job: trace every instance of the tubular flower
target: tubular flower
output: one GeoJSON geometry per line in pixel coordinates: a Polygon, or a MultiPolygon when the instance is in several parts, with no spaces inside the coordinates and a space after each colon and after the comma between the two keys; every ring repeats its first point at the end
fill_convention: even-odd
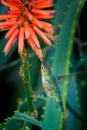
{"type": "Polygon", "coordinates": [[[44,41],[47,45],[51,45],[51,40],[56,40],[55,36],[53,36],[54,27],[53,25],[49,23],[44,21],[45,19],[49,19],[53,18],[56,11],[55,10],[47,9],[53,6],[53,0],[13,0],[1,0],[1,3],[9,8],[6,13],[7,14],[0,15],[0,29],[3,30],[8,30],[8,31],[5,36],[8,40],[8,41],[4,49],[5,54],[7,54],[10,50],[13,45],[18,38],[18,51],[20,54],[23,50],[25,45],[25,41],[35,52],[40,59],[41,59],[42,55],[42,51],[40,47],[40,44],[38,40],[37,35],[39,35],[44,41]]]}

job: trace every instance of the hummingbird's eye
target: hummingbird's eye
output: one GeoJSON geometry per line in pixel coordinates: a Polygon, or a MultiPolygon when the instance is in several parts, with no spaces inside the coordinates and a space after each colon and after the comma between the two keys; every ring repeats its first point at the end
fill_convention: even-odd
{"type": "Polygon", "coordinates": [[[43,70],[43,65],[42,68],[43,70]]]}

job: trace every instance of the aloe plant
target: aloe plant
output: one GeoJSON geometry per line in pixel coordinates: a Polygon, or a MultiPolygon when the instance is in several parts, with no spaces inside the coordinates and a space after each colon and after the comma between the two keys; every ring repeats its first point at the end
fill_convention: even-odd
{"type": "MultiPolygon", "coordinates": [[[[87,75],[82,74],[81,76],[85,78],[82,80],[76,76],[72,78],[65,77],[63,81],[59,84],[58,84],[60,88],[64,107],[64,112],[62,112],[56,108],[55,104],[52,98],[48,97],[47,97],[46,93],[42,90],[40,89],[43,89],[41,81],[41,62],[31,50],[31,57],[26,57],[25,55],[21,55],[21,60],[19,57],[16,53],[16,44],[13,48],[9,54],[5,57],[2,51],[2,47],[3,48],[6,41],[5,42],[4,36],[4,32],[0,32],[1,36],[0,41],[1,42],[0,47],[0,68],[1,66],[0,71],[1,75],[0,76],[2,79],[1,84],[4,80],[3,87],[5,84],[3,95],[3,102],[4,102],[4,94],[7,89],[6,90],[7,85],[11,84],[12,83],[13,88],[11,92],[12,94],[9,96],[11,97],[10,102],[6,111],[2,109],[0,113],[5,111],[5,117],[4,119],[2,118],[0,126],[0,130],[4,129],[9,130],[31,130],[35,129],[50,130],[71,130],[75,129],[80,130],[85,127],[83,126],[82,121],[87,120],[86,115],[87,117],[87,105],[85,105],[86,99],[85,100],[86,95],[84,90],[87,90],[87,85],[86,81],[87,75]],[[20,73],[21,77],[19,77],[19,69],[20,69],[20,73]],[[27,81],[28,85],[24,82],[27,81]],[[21,66],[21,70],[19,67],[21,66]],[[83,85],[84,89],[82,87],[83,85]],[[26,70],[27,67],[27,72],[26,70]],[[4,78],[1,77],[3,76],[4,78]]],[[[78,25],[80,15],[84,6],[86,2],[86,0],[65,0],[67,1],[61,0],[54,0],[54,7],[53,7],[56,11],[55,17],[50,21],[55,27],[55,34],[57,38],[57,41],[52,43],[54,44],[50,47],[43,46],[44,42],[40,39],[41,44],[43,47],[43,50],[45,57],[46,62],[49,63],[51,69],[54,76],[55,75],[56,76],[64,74],[69,74],[71,69],[73,73],[74,72],[81,70],[85,70],[81,67],[87,65],[87,51],[84,56],[79,58],[76,64],[75,65],[76,59],[76,58],[74,54],[73,53],[74,42],[76,30],[78,25]]],[[[1,9],[1,13],[7,9],[1,5],[0,4],[1,9]]],[[[1,106],[5,104],[1,102],[1,106]]],[[[26,47],[24,51],[26,52],[26,47]]]]}

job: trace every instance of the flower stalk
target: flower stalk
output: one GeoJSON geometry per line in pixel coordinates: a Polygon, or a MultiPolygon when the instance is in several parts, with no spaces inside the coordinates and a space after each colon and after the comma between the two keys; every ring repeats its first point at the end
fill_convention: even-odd
{"type": "Polygon", "coordinates": [[[43,55],[40,43],[38,37],[39,35],[46,45],[50,46],[53,44],[50,42],[56,40],[56,37],[53,35],[54,31],[54,26],[48,22],[44,21],[47,20],[48,18],[48,20],[53,18],[56,11],[51,9],[52,6],[53,8],[53,4],[54,0],[14,0],[16,1],[10,0],[1,0],[1,4],[2,4],[8,7],[8,9],[5,14],[1,14],[0,17],[0,31],[8,30],[5,36],[6,39],[8,40],[7,43],[4,48],[3,52],[7,55],[16,41],[18,40],[18,50],[19,54],[20,52],[21,54],[24,49],[25,43],[24,44],[25,39],[27,41],[27,45],[31,47],[33,51],[35,51],[36,54],[40,60],[43,58],[43,55]]]}
{"type": "Polygon", "coordinates": [[[28,48],[25,47],[23,53],[20,53],[20,55],[22,62],[22,66],[20,68],[20,76],[21,76],[23,81],[26,94],[26,96],[28,104],[28,114],[30,115],[34,110],[34,103],[32,99],[33,99],[33,92],[30,78],[29,66],[30,68],[28,61],[29,56],[28,52],[28,48]]]}

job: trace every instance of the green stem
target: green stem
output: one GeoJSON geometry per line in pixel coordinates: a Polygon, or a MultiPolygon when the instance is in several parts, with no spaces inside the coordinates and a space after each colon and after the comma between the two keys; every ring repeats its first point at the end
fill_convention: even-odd
{"type": "Polygon", "coordinates": [[[32,100],[33,96],[33,93],[31,84],[30,75],[29,69],[28,56],[28,50],[25,48],[22,54],[20,54],[22,62],[22,65],[20,70],[20,74],[24,83],[25,93],[26,91],[26,96],[28,104],[28,114],[32,114],[30,113],[34,111],[34,109],[32,100]]]}

